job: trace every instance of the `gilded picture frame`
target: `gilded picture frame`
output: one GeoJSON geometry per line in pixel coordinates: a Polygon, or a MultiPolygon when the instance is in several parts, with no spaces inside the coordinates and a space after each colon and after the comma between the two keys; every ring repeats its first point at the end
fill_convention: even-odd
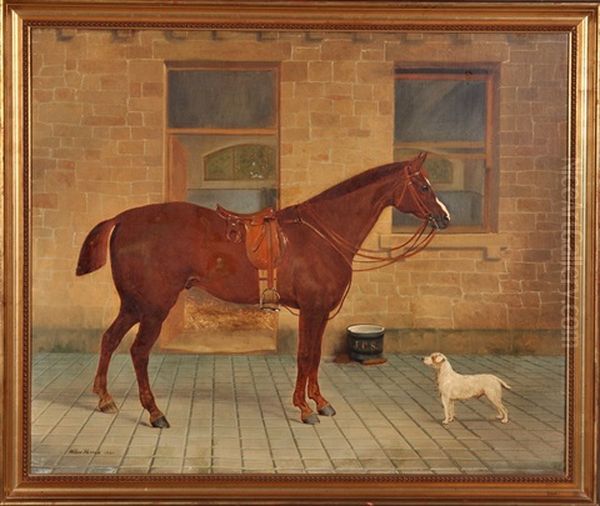
{"type": "MultiPolygon", "coordinates": [[[[59,2],[42,3],[28,0],[4,0],[2,17],[3,79],[2,135],[3,159],[3,343],[1,359],[2,397],[0,449],[1,447],[2,504],[90,503],[227,504],[598,504],[598,363],[599,359],[598,332],[598,98],[598,17],[600,10],[599,2],[402,2],[337,0],[333,1],[183,1],[172,5],[150,0],[59,2]],[[484,37],[500,34],[518,39],[529,34],[559,34],[565,40],[564,86],[568,100],[565,106],[567,139],[563,172],[553,175],[561,178],[564,213],[562,224],[563,252],[561,315],[565,364],[564,465],[559,473],[436,474],[404,473],[230,473],[124,474],[32,473],[32,391],[33,377],[32,314],[37,311],[33,292],[36,281],[32,261],[36,177],[31,170],[38,146],[34,125],[35,84],[33,62],[35,36],[42,31],[52,31],[52,37],[67,39],[77,32],[109,32],[114,40],[153,30],[161,32],[171,43],[186,33],[203,32],[214,40],[239,32],[267,42],[273,33],[293,33],[307,41],[320,40],[324,33],[345,34],[351,40],[395,34],[410,46],[429,36],[452,36],[458,46],[474,35],[484,37]]],[[[484,250],[489,258],[501,257],[506,246],[493,232],[497,229],[496,217],[483,210],[483,228],[475,231],[466,228],[464,237],[442,237],[443,247],[484,250]]],[[[403,238],[404,228],[381,234],[380,244],[388,247],[403,238]]],[[[166,200],[177,194],[180,182],[165,175],[163,195],[166,200]]],[[[458,169],[445,167],[440,180],[447,185],[456,184],[458,169]]],[[[485,192],[492,202],[499,200],[497,187],[490,183],[485,192]]]]}

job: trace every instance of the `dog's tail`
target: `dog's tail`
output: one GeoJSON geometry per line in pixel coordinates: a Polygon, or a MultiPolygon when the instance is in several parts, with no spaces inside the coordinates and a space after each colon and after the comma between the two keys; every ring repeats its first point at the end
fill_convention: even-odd
{"type": "Polygon", "coordinates": [[[497,378],[500,383],[502,386],[503,387],[509,390],[511,390],[511,387],[505,382],[502,379],[498,378],[497,378]]]}

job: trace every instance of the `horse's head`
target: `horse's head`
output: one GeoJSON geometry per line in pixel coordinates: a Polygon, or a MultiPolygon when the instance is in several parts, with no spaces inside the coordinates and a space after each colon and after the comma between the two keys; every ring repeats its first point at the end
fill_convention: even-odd
{"type": "Polygon", "coordinates": [[[444,229],[450,224],[450,216],[447,208],[436,196],[427,177],[423,165],[428,153],[422,152],[412,160],[401,163],[401,179],[395,190],[394,199],[394,205],[399,211],[412,214],[421,219],[427,220],[435,229],[444,229]]]}

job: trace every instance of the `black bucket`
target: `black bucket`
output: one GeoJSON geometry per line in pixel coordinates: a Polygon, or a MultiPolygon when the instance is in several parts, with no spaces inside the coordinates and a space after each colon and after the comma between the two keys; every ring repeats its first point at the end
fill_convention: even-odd
{"type": "Polygon", "coordinates": [[[382,358],[384,339],[385,328],[379,325],[367,324],[356,324],[348,327],[347,331],[349,354],[351,358],[358,361],[382,358]]]}

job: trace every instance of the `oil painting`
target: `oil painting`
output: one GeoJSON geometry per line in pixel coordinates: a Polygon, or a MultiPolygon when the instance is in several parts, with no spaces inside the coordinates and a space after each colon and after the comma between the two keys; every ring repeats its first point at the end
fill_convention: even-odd
{"type": "MultiPolygon", "coordinates": [[[[466,23],[420,24],[401,6],[381,6],[387,17],[365,2],[331,2],[329,22],[293,3],[271,8],[255,2],[239,5],[245,17],[238,21],[224,3],[214,2],[213,10],[198,5],[185,22],[174,6],[161,21],[150,9],[136,22],[121,10],[88,5],[91,15],[74,10],[75,20],[33,12],[21,32],[22,66],[11,70],[26,99],[16,101],[24,143],[12,139],[12,157],[22,159],[23,176],[9,178],[13,234],[12,250],[22,261],[23,311],[18,366],[7,369],[22,378],[21,465],[15,468],[26,484],[118,484],[143,497],[137,485],[169,488],[178,483],[200,500],[210,487],[230,483],[237,492],[261,481],[266,489],[292,483],[308,489],[325,482],[337,499],[378,496],[390,501],[419,484],[456,487],[464,500],[477,485],[562,487],[594,469],[574,435],[593,439],[591,404],[595,338],[594,218],[595,118],[583,105],[592,102],[582,25],[552,18],[552,3],[536,25],[524,11],[521,24],[491,24],[495,7],[466,23]],[[343,495],[349,482],[363,483],[366,495],[343,495]],[[367,21],[349,21],[343,5],[367,15],[367,21]]],[[[595,26],[594,8],[584,18],[595,26]]],[[[28,2],[14,2],[15,13],[28,2]]]]}

